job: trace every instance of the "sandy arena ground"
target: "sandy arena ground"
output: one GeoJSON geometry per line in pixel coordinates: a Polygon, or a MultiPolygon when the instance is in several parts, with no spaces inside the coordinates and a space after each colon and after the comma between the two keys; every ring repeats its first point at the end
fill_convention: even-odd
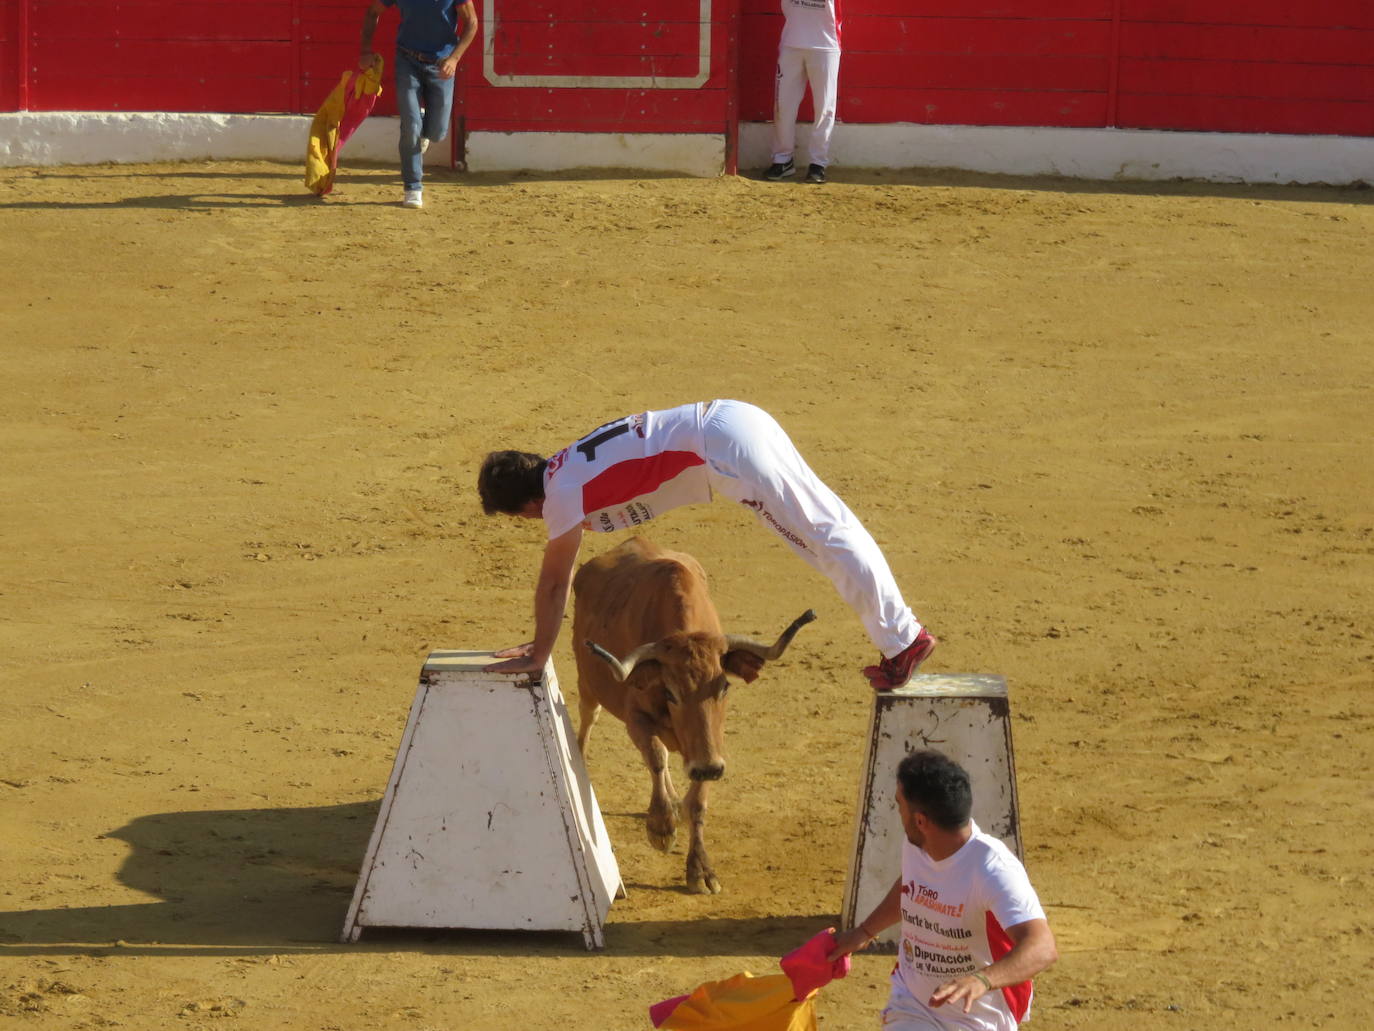
{"type": "MultiPolygon", "coordinates": [[[[437,177],[423,212],[402,211],[393,169],[350,170],[327,203],[303,195],[295,166],[236,163],[0,171],[0,302],[3,372],[0,796],[0,1018],[21,1028],[250,1029],[647,1029],[647,1004],[745,968],[759,974],[838,913],[870,699],[856,668],[873,657],[859,625],[826,582],[727,502],[674,512],[649,527],[653,538],[701,557],[728,628],[768,637],[808,605],[820,612],[784,661],[733,695],[726,779],[715,793],[708,832],[725,894],[693,897],[680,890],[682,855],[652,852],[641,829],[648,781],[618,724],[598,726],[590,766],[631,896],[612,909],[605,952],[586,954],[577,935],[383,933],[336,943],[424,655],[431,647],[490,648],[526,640],[540,526],[482,517],[472,487],[480,454],[499,445],[550,451],[612,416],[722,395],[766,406],[883,544],[914,608],[945,641],[928,670],[1002,673],[1010,682],[1027,861],[1061,943],[1061,962],[1040,979],[1033,1027],[1078,1029],[1367,1028],[1374,886],[1374,351],[1374,193],[1358,190],[1121,184],[839,172],[829,187],[594,174],[559,177],[437,177]]],[[[891,958],[865,955],[818,1003],[825,1031],[875,1029],[891,958]]],[[[569,696],[576,691],[566,638],[554,656],[569,696]]]]}

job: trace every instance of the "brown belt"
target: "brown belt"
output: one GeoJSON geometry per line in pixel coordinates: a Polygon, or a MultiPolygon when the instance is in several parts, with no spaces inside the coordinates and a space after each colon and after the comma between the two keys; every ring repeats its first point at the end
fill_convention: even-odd
{"type": "Polygon", "coordinates": [[[437,64],[440,59],[436,56],[433,57],[398,45],[396,50],[414,60],[424,64],[437,64]]]}

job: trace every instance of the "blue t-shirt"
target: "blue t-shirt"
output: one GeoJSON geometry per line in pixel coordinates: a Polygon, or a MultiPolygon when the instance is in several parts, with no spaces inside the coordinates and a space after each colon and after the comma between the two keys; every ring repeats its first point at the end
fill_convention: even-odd
{"type": "Polygon", "coordinates": [[[421,53],[436,60],[445,58],[455,50],[459,8],[467,0],[381,0],[387,6],[394,6],[399,9],[401,21],[396,40],[397,46],[421,53]]]}

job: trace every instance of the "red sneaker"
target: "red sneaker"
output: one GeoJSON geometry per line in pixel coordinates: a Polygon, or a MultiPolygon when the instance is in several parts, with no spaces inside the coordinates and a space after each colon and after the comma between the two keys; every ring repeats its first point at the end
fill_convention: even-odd
{"type": "Polygon", "coordinates": [[[913,643],[893,658],[881,658],[879,664],[863,668],[863,672],[876,691],[890,691],[906,684],[932,652],[939,641],[923,628],[913,643]]]}

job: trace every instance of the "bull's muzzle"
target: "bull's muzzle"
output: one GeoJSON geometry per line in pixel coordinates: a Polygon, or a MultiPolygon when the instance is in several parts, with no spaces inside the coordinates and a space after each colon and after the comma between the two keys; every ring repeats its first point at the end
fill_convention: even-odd
{"type": "Polygon", "coordinates": [[[725,771],[725,763],[723,759],[712,762],[693,762],[688,765],[687,771],[689,778],[695,781],[714,781],[722,778],[725,771]]]}

